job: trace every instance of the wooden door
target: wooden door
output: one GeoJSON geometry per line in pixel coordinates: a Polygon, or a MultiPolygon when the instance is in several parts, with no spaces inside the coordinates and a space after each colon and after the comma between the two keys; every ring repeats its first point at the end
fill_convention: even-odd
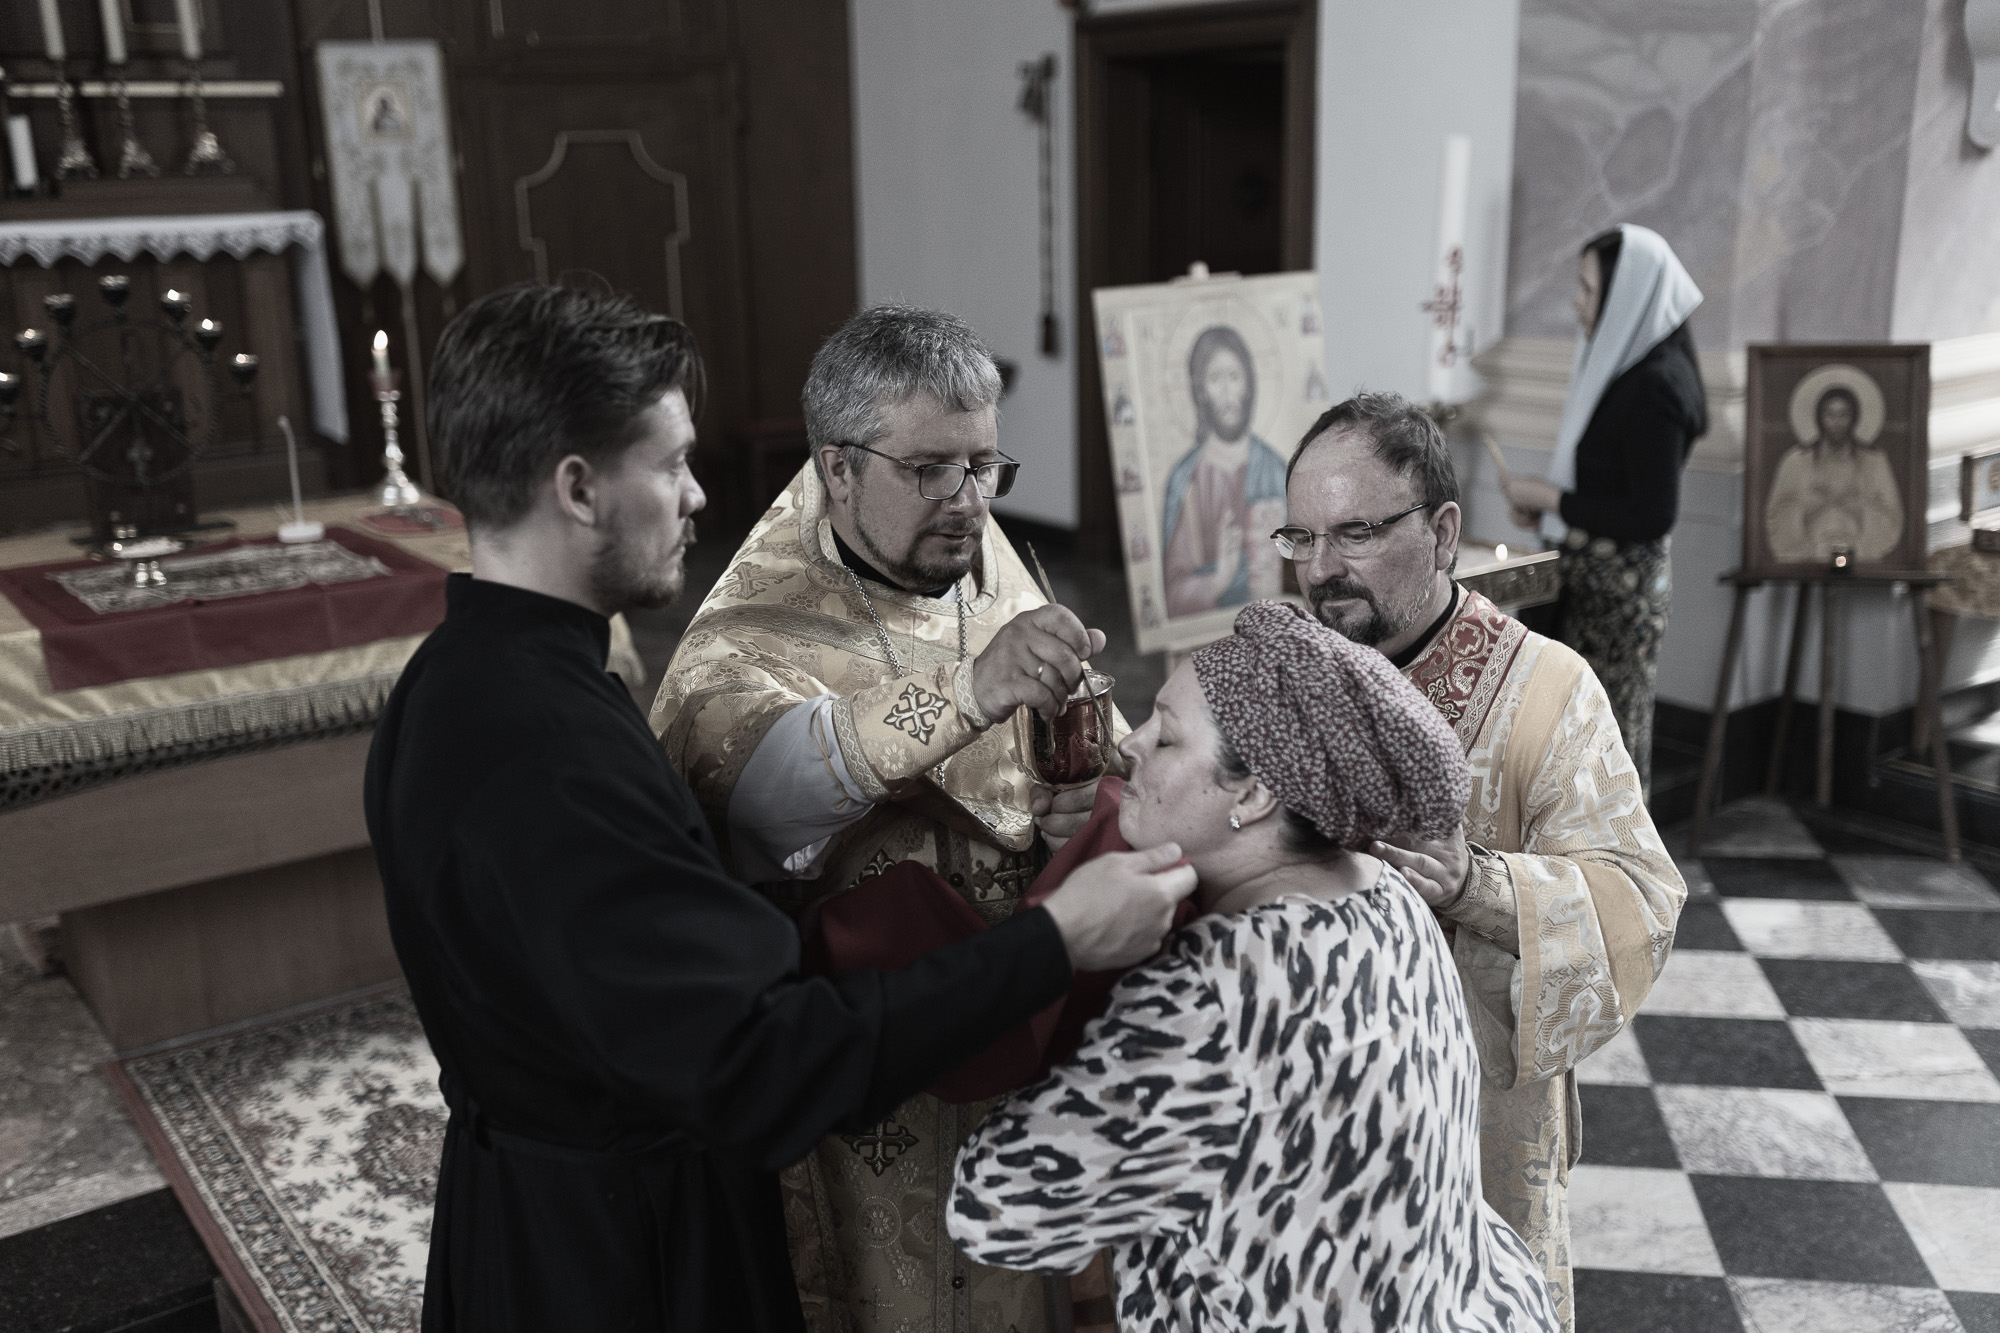
{"type": "MultiPolygon", "coordinates": [[[[1166,281],[1200,258],[1215,271],[1272,272],[1311,267],[1317,0],[1286,0],[1080,19],[1076,27],[1078,220],[1077,328],[1095,329],[1090,293],[1097,287],[1166,281]]],[[[1097,358],[1091,339],[1084,339],[1077,366],[1079,543],[1086,555],[1116,561],[1119,529],[1097,358]]]]}

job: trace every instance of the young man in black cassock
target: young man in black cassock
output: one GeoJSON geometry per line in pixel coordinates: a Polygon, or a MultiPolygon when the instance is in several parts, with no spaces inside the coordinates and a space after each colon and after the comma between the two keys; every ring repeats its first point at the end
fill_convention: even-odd
{"type": "MultiPolygon", "coordinates": [[[[801,1330],[773,1175],[835,1126],[863,1127],[1065,991],[1072,971],[1126,966],[1153,952],[1194,879],[1172,848],[1106,859],[1080,871],[1043,906],[897,972],[802,979],[793,923],[724,871],[700,811],[619,680],[605,671],[610,614],[673,600],[704,495],[688,470],[700,361],[686,327],[615,297],[537,286],[494,293],[466,309],[444,333],[433,363],[430,415],[443,488],[467,515],[474,573],[450,578],[446,619],[412,658],[379,723],[367,771],[366,813],[384,880],[391,930],[451,1106],[431,1237],[424,1330],[801,1330]]],[[[1014,682],[1021,702],[1063,697],[1035,677],[1060,671],[1066,694],[1098,639],[1078,622],[1049,637],[1036,673],[1014,682]]]]}

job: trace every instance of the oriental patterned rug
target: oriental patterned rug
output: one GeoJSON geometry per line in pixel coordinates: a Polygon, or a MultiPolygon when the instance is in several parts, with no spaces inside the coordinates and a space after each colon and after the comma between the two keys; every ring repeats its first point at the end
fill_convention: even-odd
{"type": "Polygon", "coordinates": [[[406,992],[399,983],[316,1008],[127,1056],[106,1067],[219,1268],[260,1333],[372,1333],[418,1329],[434,1187],[447,1113],[437,1087],[438,1071],[406,992]]]}

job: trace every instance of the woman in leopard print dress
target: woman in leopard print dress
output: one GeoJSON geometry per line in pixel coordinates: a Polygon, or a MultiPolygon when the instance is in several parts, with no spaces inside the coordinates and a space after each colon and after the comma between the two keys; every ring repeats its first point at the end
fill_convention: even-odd
{"type": "Polygon", "coordinates": [[[1000,1102],[960,1152],[949,1230],[966,1254],[989,1265],[1072,1273],[1111,1247],[1120,1330],[1555,1330],[1558,1324],[1539,1268],[1523,1243],[1482,1200],[1478,1151],[1478,1068],[1460,984],[1433,914],[1395,868],[1351,849],[1399,828],[1421,830],[1461,818],[1467,791],[1460,749],[1437,715],[1380,656],[1319,628],[1277,619],[1264,602],[1245,611],[1233,638],[1203,650],[1161,690],[1153,718],[1123,745],[1133,770],[1118,815],[1120,833],[1137,848],[1177,840],[1200,875],[1201,916],[1173,937],[1163,956],[1127,975],[1077,1053],[1042,1083],[1000,1102]]]}

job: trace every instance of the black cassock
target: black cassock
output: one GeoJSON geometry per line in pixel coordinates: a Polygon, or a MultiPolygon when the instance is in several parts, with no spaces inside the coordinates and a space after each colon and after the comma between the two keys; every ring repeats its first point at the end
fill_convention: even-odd
{"type": "Polygon", "coordinates": [[[723,871],[700,809],[606,661],[609,621],[568,601],[458,575],[448,583],[446,619],[413,656],[381,717],[368,764],[365,807],[385,886],[390,928],[451,1107],[432,1231],[424,1330],[800,1330],[774,1175],[833,1128],[861,1128],[1066,990],[1070,966],[1054,922],[1039,908],[898,972],[801,978],[796,930],[785,914],[723,871]]]}

